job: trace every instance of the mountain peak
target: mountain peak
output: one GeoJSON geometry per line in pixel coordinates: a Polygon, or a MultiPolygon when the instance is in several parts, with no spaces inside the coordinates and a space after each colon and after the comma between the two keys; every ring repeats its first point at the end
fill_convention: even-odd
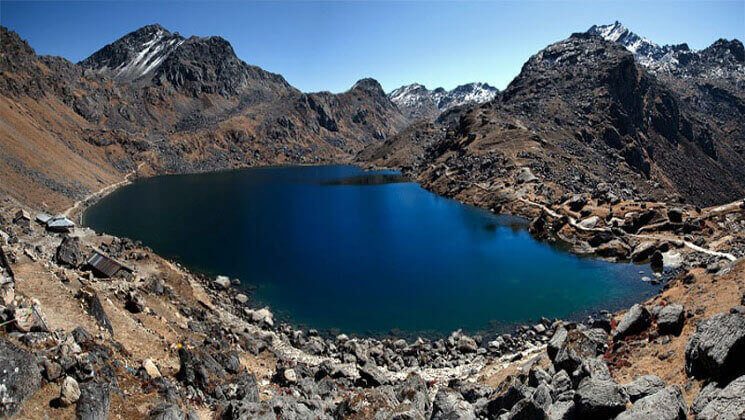
{"type": "Polygon", "coordinates": [[[157,24],[151,24],[138,29],[107,45],[79,63],[79,64],[120,81],[133,81],[151,73],[180,45],[184,42],[184,38],[178,34],[174,34],[157,24]]]}
{"type": "Polygon", "coordinates": [[[376,79],[372,78],[364,78],[359,80],[354,84],[350,90],[361,90],[385,96],[385,92],[380,84],[376,79]]]}
{"type": "Polygon", "coordinates": [[[735,39],[731,41],[720,39],[714,42],[711,46],[699,51],[691,50],[686,43],[674,45],[659,45],[634,33],[618,22],[608,25],[594,25],[586,33],[590,35],[600,36],[606,40],[621,45],[634,54],[635,59],[649,70],[657,74],[674,74],[680,76],[703,76],[707,78],[727,79],[738,83],[745,80],[745,51],[741,42],[735,39]]]}
{"type": "Polygon", "coordinates": [[[449,91],[441,87],[436,88],[430,91],[423,84],[414,83],[409,85],[405,85],[391,91],[388,96],[409,119],[432,118],[449,109],[457,106],[487,102],[495,97],[499,93],[497,89],[485,83],[470,83],[461,85],[449,91]]]}

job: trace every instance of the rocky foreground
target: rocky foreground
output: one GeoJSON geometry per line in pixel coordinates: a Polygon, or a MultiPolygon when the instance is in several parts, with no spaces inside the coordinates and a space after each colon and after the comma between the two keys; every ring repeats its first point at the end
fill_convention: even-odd
{"type": "MultiPolygon", "coordinates": [[[[676,260],[677,271],[660,295],[621,314],[601,314],[582,323],[546,319],[497,337],[470,336],[458,331],[445,339],[408,341],[394,337],[380,339],[326,335],[313,330],[300,330],[276,321],[269,309],[253,307],[251,298],[235,289],[238,279],[204,278],[160,257],[138,243],[78,228],[70,233],[52,233],[20,212],[16,203],[7,199],[2,205],[3,267],[0,349],[0,387],[2,415],[23,418],[57,417],[62,418],[436,418],[743,418],[745,406],[745,264],[659,239],[629,248],[622,258],[676,260]],[[86,263],[95,249],[134,271],[123,270],[113,278],[97,278],[86,263]]],[[[701,239],[741,235],[745,219],[740,202],[723,210],[701,209],[711,227],[701,239]]],[[[537,228],[551,218],[545,210],[531,224],[534,233],[567,239],[569,227],[559,232],[537,228]]],[[[691,223],[689,210],[665,212],[671,223],[691,223]]],[[[632,217],[636,231],[656,223],[632,217]]],[[[590,198],[580,206],[594,215],[597,202],[590,198]]],[[[710,241],[703,239],[697,242],[710,248],[710,241]]],[[[575,227],[578,237],[589,233],[575,227]]]]}

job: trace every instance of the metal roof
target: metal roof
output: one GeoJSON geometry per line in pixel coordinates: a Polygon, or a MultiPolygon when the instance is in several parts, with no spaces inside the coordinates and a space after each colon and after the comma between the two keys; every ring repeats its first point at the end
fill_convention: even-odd
{"type": "Polygon", "coordinates": [[[50,219],[46,225],[50,228],[72,228],[76,225],[72,221],[65,217],[57,217],[50,219]]]}
{"type": "Polygon", "coordinates": [[[54,217],[46,213],[39,213],[38,215],[37,213],[36,220],[39,222],[43,224],[45,224],[51,220],[54,217]]]}
{"type": "Polygon", "coordinates": [[[107,277],[112,277],[117,274],[120,270],[124,269],[128,271],[132,271],[130,268],[123,265],[99,251],[95,250],[93,255],[89,259],[87,263],[90,267],[99,272],[107,277]]]}

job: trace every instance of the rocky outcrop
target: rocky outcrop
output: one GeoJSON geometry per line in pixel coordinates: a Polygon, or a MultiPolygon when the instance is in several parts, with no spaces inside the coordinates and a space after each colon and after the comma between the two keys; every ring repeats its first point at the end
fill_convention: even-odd
{"type": "Polygon", "coordinates": [[[33,395],[41,385],[41,376],[37,367],[35,357],[30,353],[9,342],[4,338],[0,338],[0,416],[5,417],[13,416],[18,411],[25,400],[33,395]]]}
{"type": "Polygon", "coordinates": [[[615,418],[619,420],[641,420],[648,419],[671,420],[685,420],[687,417],[688,408],[679,387],[675,386],[671,386],[660,390],[635,402],[633,406],[630,410],[625,411],[615,418]]]}
{"type": "Polygon", "coordinates": [[[628,336],[637,334],[644,331],[650,326],[652,319],[651,315],[647,309],[641,304],[634,304],[626,313],[618,324],[613,336],[617,340],[622,339],[628,336]]]}
{"type": "Polygon", "coordinates": [[[81,248],[80,239],[76,237],[65,236],[62,241],[57,250],[56,257],[57,261],[62,265],[67,266],[72,268],[76,268],[84,262],[85,257],[81,248]]]}
{"type": "Polygon", "coordinates": [[[745,417],[745,376],[741,376],[731,382],[721,390],[711,390],[707,396],[705,403],[702,403],[703,408],[696,414],[696,419],[706,420],[723,419],[737,419],[745,417]]]}
{"type": "Polygon", "coordinates": [[[611,418],[619,414],[625,410],[628,397],[622,387],[611,381],[596,379],[588,377],[582,380],[577,389],[577,393],[575,399],[578,415],[583,418],[611,418]]]}
{"type": "Polygon", "coordinates": [[[745,315],[738,313],[729,313],[727,314],[718,314],[701,322],[697,327],[695,332],[686,346],[686,370],[688,374],[700,378],[709,378],[717,380],[737,377],[745,374],[745,315]]]}

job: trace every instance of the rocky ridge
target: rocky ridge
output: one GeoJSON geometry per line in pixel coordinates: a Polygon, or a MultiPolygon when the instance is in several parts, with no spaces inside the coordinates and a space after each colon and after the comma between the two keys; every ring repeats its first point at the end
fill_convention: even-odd
{"type": "Polygon", "coordinates": [[[1,116],[10,124],[3,129],[4,146],[0,154],[0,163],[6,176],[0,189],[24,202],[50,205],[55,210],[115,182],[124,174],[136,168],[147,174],[195,172],[258,165],[289,163],[314,163],[346,159],[367,144],[389,137],[405,126],[407,120],[388,99],[378,83],[370,79],[363,79],[348,91],[340,94],[299,92],[279,76],[250,65],[237,58],[229,42],[219,37],[183,37],[151,24],[129,34],[103,48],[78,64],[56,57],[40,57],[17,34],[3,27],[0,34],[4,47],[0,68],[1,116]],[[72,156],[49,164],[47,155],[29,152],[32,146],[53,156],[72,156]],[[65,166],[68,161],[77,161],[78,166],[65,166]],[[84,175],[77,167],[85,167],[84,175]]]}
{"type": "MultiPolygon", "coordinates": [[[[728,83],[708,84],[703,88],[700,80],[657,77],[636,62],[633,55],[618,45],[588,34],[576,34],[565,40],[553,44],[530,58],[520,73],[493,102],[444,114],[430,132],[446,134],[416,157],[421,164],[412,171],[423,184],[446,183],[441,171],[433,174],[432,167],[445,165],[453,171],[465,174],[473,182],[504,180],[521,167],[530,167],[533,173],[565,192],[585,192],[602,183],[613,182],[611,189],[617,197],[654,201],[683,202],[706,205],[734,200],[745,195],[744,175],[745,159],[742,148],[743,129],[732,121],[742,121],[741,90],[730,89],[728,83]],[[712,174],[710,178],[686,176],[692,172],[712,174]]],[[[406,136],[417,131],[412,128],[361,155],[383,157],[371,162],[384,167],[391,158],[402,162],[410,157],[395,154],[391,149],[408,150],[406,145],[417,141],[406,136]]],[[[547,198],[553,203],[560,195],[547,198]]]]}

